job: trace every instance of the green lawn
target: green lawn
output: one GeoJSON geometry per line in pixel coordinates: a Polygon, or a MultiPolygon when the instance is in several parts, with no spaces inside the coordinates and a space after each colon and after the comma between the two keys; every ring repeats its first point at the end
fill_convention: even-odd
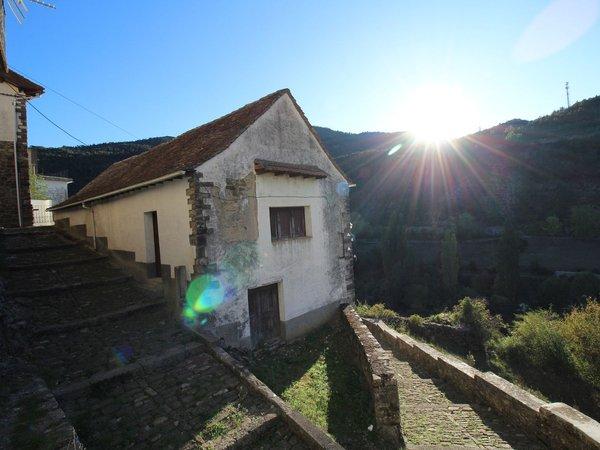
{"type": "Polygon", "coordinates": [[[327,432],[342,445],[349,448],[366,448],[373,447],[375,438],[374,433],[368,431],[369,425],[374,424],[369,405],[368,393],[363,387],[361,375],[353,364],[349,362],[344,353],[348,346],[345,336],[338,327],[326,326],[306,337],[253,362],[252,369],[255,374],[291,406],[327,432]]]}

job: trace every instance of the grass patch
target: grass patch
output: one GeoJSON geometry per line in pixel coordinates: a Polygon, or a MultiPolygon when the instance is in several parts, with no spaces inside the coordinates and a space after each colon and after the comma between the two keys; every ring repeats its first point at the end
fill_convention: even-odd
{"type": "Polygon", "coordinates": [[[251,363],[253,372],[292,407],[331,435],[342,445],[349,448],[364,448],[373,446],[374,433],[368,431],[368,426],[375,423],[369,407],[369,397],[367,391],[363,388],[361,375],[353,364],[349,363],[344,352],[348,345],[343,332],[338,327],[326,326],[301,339],[251,363]]]}
{"type": "Polygon", "coordinates": [[[208,419],[200,436],[205,441],[210,441],[221,437],[240,426],[247,415],[246,410],[241,405],[235,404],[228,404],[208,419]]]}

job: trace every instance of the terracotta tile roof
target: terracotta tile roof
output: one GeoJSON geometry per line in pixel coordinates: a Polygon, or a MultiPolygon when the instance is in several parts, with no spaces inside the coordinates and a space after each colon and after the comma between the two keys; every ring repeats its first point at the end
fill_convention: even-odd
{"type": "Polygon", "coordinates": [[[19,88],[25,95],[30,96],[36,96],[41,95],[44,91],[43,87],[29,80],[23,76],[12,70],[9,68],[7,72],[5,72],[0,70],[0,80],[11,84],[19,88]]]}
{"type": "Polygon", "coordinates": [[[131,157],[113,164],[84,187],[79,192],[53,208],[54,209],[81,203],[86,200],[163,177],[176,172],[192,170],[223,151],[276,102],[283,94],[288,94],[298,109],[301,115],[317,139],[320,139],[291,95],[289,89],[281,89],[222,117],[186,132],[171,141],[159,145],[142,154],[131,157]]]}
{"type": "Polygon", "coordinates": [[[326,178],[328,174],[318,167],[313,165],[294,164],[256,159],[254,163],[255,170],[257,174],[266,172],[273,173],[278,175],[285,174],[292,176],[298,176],[320,178],[326,178]]]}

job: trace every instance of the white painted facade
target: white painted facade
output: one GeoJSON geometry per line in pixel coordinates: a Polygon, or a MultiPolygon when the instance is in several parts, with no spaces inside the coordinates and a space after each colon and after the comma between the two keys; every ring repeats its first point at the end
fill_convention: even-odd
{"type": "Polygon", "coordinates": [[[188,186],[186,180],[178,179],[156,186],[133,192],[114,198],[107,202],[97,203],[88,209],[76,208],[54,211],[54,221],[69,218],[70,226],[86,225],[87,237],[96,236],[106,238],[108,249],[133,252],[137,262],[148,263],[154,262],[151,255],[148,255],[144,213],[151,211],[157,211],[162,263],[170,265],[172,271],[175,266],[185,265],[189,274],[193,272],[194,247],[189,244],[190,231],[186,190],[188,186]]]}
{"type": "MultiPolygon", "coordinates": [[[[340,303],[349,300],[347,265],[343,236],[347,226],[347,182],[324,151],[287,93],[278,99],[226,149],[198,167],[195,171],[202,174],[201,181],[209,186],[207,202],[211,208],[201,213],[208,214],[211,231],[206,238],[206,259],[217,271],[228,292],[227,300],[211,314],[211,325],[230,345],[250,345],[248,290],[271,284],[278,284],[280,319],[285,337],[292,338],[327,319],[340,303]],[[271,240],[269,207],[304,207],[307,236],[278,241],[271,240]],[[328,174],[326,178],[278,176],[268,173],[257,175],[254,170],[255,159],[316,166],[328,174]],[[234,196],[228,186],[231,180],[243,180],[248,189],[234,196]]],[[[147,231],[145,212],[156,210],[158,216],[161,262],[171,266],[171,277],[176,266],[185,266],[188,274],[193,274],[197,248],[189,243],[191,230],[187,189],[188,179],[178,179],[111,198],[93,205],[96,235],[106,237],[108,249],[134,252],[136,261],[150,264],[153,253],[147,231]]],[[[94,225],[91,209],[75,208],[55,210],[55,221],[69,217],[71,227],[85,224],[88,236],[93,233],[94,225]]]]}
{"type": "Polygon", "coordinates": [[[52,200],[52,204],[56,205],[62,202],[68,198],[68,184],[72,183],[73,180],[69,178],[57,177],[38,174],[38,175],[43,181],[46,186],[47,196],[52,200]]]}

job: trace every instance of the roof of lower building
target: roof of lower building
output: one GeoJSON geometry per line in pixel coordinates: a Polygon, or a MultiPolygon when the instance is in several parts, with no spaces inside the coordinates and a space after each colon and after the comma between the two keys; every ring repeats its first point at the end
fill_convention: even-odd
{"type": "MultiPolygon", "coordinates": [[[[289,89],[281,89],[244,106],[222,117],[186,132],[168,142],[159,145],[141,154],[123,160],[113,164],[84,187],[79,192],[53,208],[58,209],[79,204],[94,199],[126,191],[130,188],[146,185],[153,180],[157,180],[182,171],[190,171],[227,149],[241,134],[261,116],[284,94],[288,94],[294,103],[308,127],[326,152],[325,147],[297,104],[289,89]]],[[[343,174],[331,156],[327,155],[335,166],[343,174]]]]}
{"type": "Polygon", "coordinates": [[[7,72],[0,70],[0,81],[6,82],[16,87],[27,96],[32,97],[40,95],[44,92],[44,88],[12,70],[9,68],[7,72]]]}

